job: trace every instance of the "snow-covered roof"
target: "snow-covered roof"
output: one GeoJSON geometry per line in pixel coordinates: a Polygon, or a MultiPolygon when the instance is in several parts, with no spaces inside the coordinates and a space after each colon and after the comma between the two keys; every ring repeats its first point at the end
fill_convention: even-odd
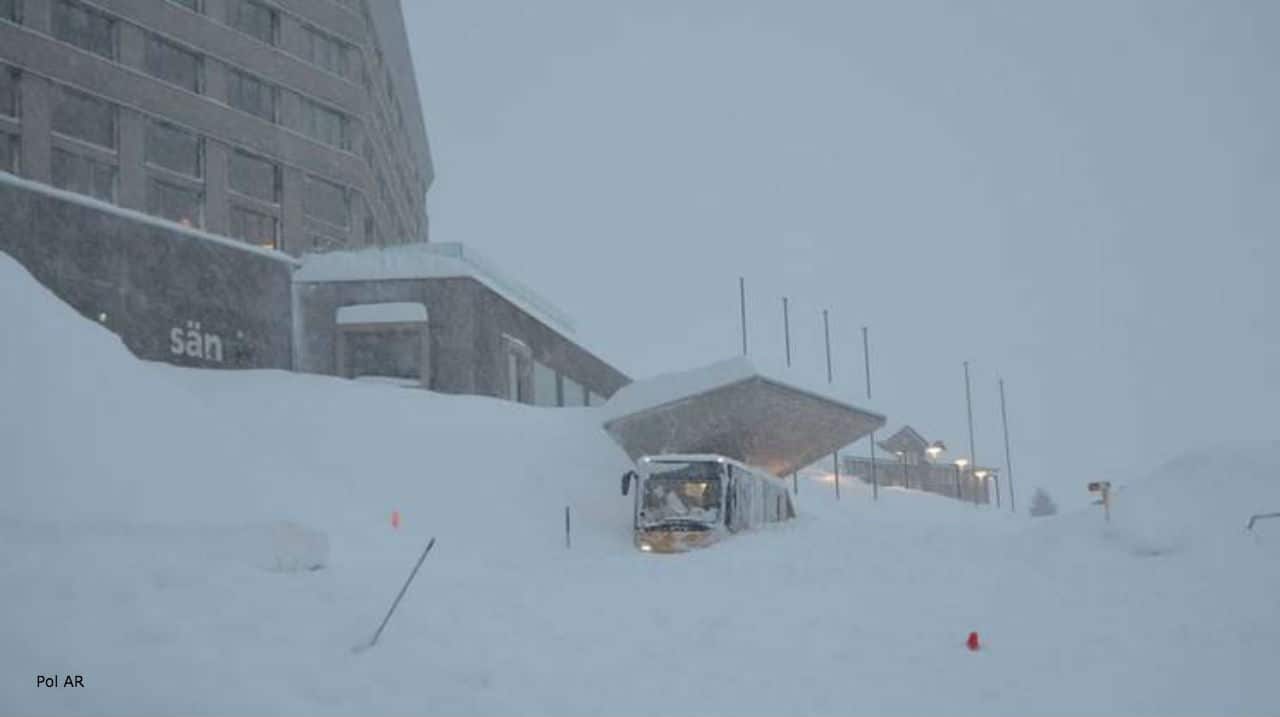
{"type": "Polygon", "coordinates": [[[692,370],[640,380],[622,388],[600,409],[604,427],[632,459],[663,454],[719,454],[779,475],[791,472],[851,443],[884,424],[884,417],[838,400],[827,390],[760,371],[748,358],[740,357],[692,370]]]}
{"type": "Polygon", "coordinates": [[[755,367],[746,357],[737,357],[683,372],[674,372],[632,382],[618,390],[602,407],[603,420],[607,421],[654,407],[746,378],[756,373],[755,367]]]}
{"type": "Polygon", "coordinates": [[[428,313],[424,304],[411,302],[391,302],[383,303],[350,305],[341,307],[336,311],[336,324],[343,325],[381,323],[425,323],[428,319],[428,313]]]}
{"type": "Polygon", "coordinates": [[[760,368],[747,357],[739,356],[690,370],[670,373],[635,381],[616,392],[603,407],[605,421],[642,411],[754,377],[761,377],[773,383],[849,408],[855,407],[833,396],[828,388],[818,386],[792,376],[785,377],[760,368]]]}
{"type": "Polygon", "coordinates": [[[191,238],[222,245],[236,250],[254,254],[296,266],[300,264],[298,260],[282,252],[257,246],[131,209],[126,208],[95,198],[61,189],[0,171],[0,183],[39,193],[88,208],[119,216],[136,222],[153,226],[191,238]]]}
{"type": "Polygon", "coordinates": [[[573,322],[566,314],[523,284],[507,276],[483,255],[461,244],[432,242],[389,247],[304,255],[302,267],[294,273],[294,281],[300,283],[412,279],[471,278],[484,285],[514,305],[576,343],[573,322]]]}

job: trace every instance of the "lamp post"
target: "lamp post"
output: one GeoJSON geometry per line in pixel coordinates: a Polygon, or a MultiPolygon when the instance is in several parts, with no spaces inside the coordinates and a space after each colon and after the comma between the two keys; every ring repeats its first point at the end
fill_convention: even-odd
{"type": "MultiPolygon", "coordinates": [[[[945,445],[940,441],[935,441],[925,449],[930,464],[926,476],[926,482],[930,484],[934,483],[932,477],[934,474],[933,468],[939,457],[945,449],[945,445]]],[[[927,486],[923,490],[930,490],[927,486]]]]}
{"type": "MultiPolygon", "coordinates": [[[[986,479],[989,473],[986,469],[978,469],[974,471],[974,476],[977,481],[976,485],[982,488],[981,494],[986,494],[986,479]]],[[[975,495],[975,503],[978,503],[977,498],[978,492],[975,495]]],[[[986,501],[989,502],[989,496],[986,501]]]]}
{"type": "Polygon", "coordinates": [[[956,496],[958,500],[962,500],[962,496],[961,479],[960,474],[964,467],[968,464],[968,460],[964,458],[958,458],[954,461],[955,471],[955,478],[956,496]]]}

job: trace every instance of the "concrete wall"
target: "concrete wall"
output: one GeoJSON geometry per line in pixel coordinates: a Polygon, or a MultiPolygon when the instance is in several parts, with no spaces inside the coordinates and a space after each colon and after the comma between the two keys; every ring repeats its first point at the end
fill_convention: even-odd
{"type": "Polygon", "coordinates": [[[291,265],[286,261],[188,234],[175,226],[169,229],[7,182],[0,182],[0,250],[14,257],[43,284],[86,317],[100,321],[122,338],[126,346],[141,358],[209,368],[289,368],[291,363],[289,298],[291,265]],[[201,351],[187,351],[189,337],[199,334],[201,351]],[[175,351],[173,329],[180,331],[182,349],[175,351]],[[216,344],[207,338],[216,336],[220,357],[212,351],[216,344]]]}
{"type": "Polygon", "coordinates": [[[345,305],[397,302],[413,302],[425,305],[429,314],[429,354],[432,362],[429,388],[442,392],[506,397],[507,381],[502,335],[509,334],[529,346],[534,359],[583,384],[599,395],[608,396],[629,381],[626,376],[506,301],[479,282],[469,278],[446,278],[310,283],[296,284],[302,348],[298,351],[297,370],[325,374],[337,374],[336,358],[338,331],[335,321],[337,309],[345,305]]]}

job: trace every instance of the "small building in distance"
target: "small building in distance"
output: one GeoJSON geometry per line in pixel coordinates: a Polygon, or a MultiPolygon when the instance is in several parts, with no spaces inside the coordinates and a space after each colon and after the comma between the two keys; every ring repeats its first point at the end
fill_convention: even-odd
{"type": "Polygon", "coordinates": [[[997,469],[972,465],[971,461],[963,458],[947,460],[943,457],[947,447],[940,441],[930,441],[912,427],[904,424],[898,431],[875,444],[885,453],[873,460],[869,457],[841,455],[841,473],[869,483],[875,481],[881,487],[891,486],[928,492],[980,504],[991,503],[991,483],[996,479],[997,469]]]}

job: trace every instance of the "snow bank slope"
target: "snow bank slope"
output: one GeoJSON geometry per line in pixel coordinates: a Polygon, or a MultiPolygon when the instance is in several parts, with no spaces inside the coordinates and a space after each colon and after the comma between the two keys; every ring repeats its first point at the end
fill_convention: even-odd
{"type": "Polygon", "coordinates": [[[5,334],[0,389],[8,407],[0,416],[7,475],[0,514],[31,520],[189,523],[292,519],[333,529],[384,524],[393,509],[401,512],[407,523],[471,531],[473,545],[485,544],[493,531],[478,530],[477,521],[525,521],[538,512],[553,541],[564,505],[576,503],[588,525],[608,525],[619,543],[625,542],[627,506],[613,495],[617,476],[629,465],[584,410],[548,411],[477,398],[449,396],[273,371],[196,371],[137,361],[107,329],[82,319],[41,287],[10,259],[0,255],[0,296],[5,334]]]}
{"type": "MultiPolygon", "coordinates": [[[[1280,570],[1263,537],[1245,535],[1234,505],[1221,506],[1222,520],[1200,521],[1186,510],[1207,504],[1184,494],[1222,471],[1216,452],[1185,481],[1154,478],[1125,490],[1109,533],[1095,511],[1032,522],[934,496],[887,489],[874,504],[863,486],[845,483],[841,502],[823,475],[800,480],[799,520],[681,556],[644,556],[629,546],[630,503],[619,497],[617,476],[628,464],[601,429],[596,409],[545,409],[277,372],[196,372],[136,361],[111,334],[77,316],[0,254],[0,631],[0,714],[849,714],[1256,714],[1274,710],[1274,665],[1280,662],[1280,570]],[[1190,540],[1188,549],[1140,554],[1117,531],[1136,524],[1123,511],[1152,510],[1159,500],[1190,540]],[[357,655],[349,648],[369,638],[429,534],[440,540],[377,647],[357,655]],[[36,674],[83,674],[82,690],[34,688],[36,674]],[[573,506],[574,549],[563,548],[563,506],[573,506]],[[979,630],[986,648],[975,655],[962,647],[968,631],[979,630]],[[398,531],[388,524],[392,509],[403,517],[398,531]],[[304,569],[320,553],[324,569],[304,569]],[[276,569],[292,559],[304,570],[276,569]]],[[[1265,464],[1236,479],[1250,505],[1272,500],[1265,464]]]]}

